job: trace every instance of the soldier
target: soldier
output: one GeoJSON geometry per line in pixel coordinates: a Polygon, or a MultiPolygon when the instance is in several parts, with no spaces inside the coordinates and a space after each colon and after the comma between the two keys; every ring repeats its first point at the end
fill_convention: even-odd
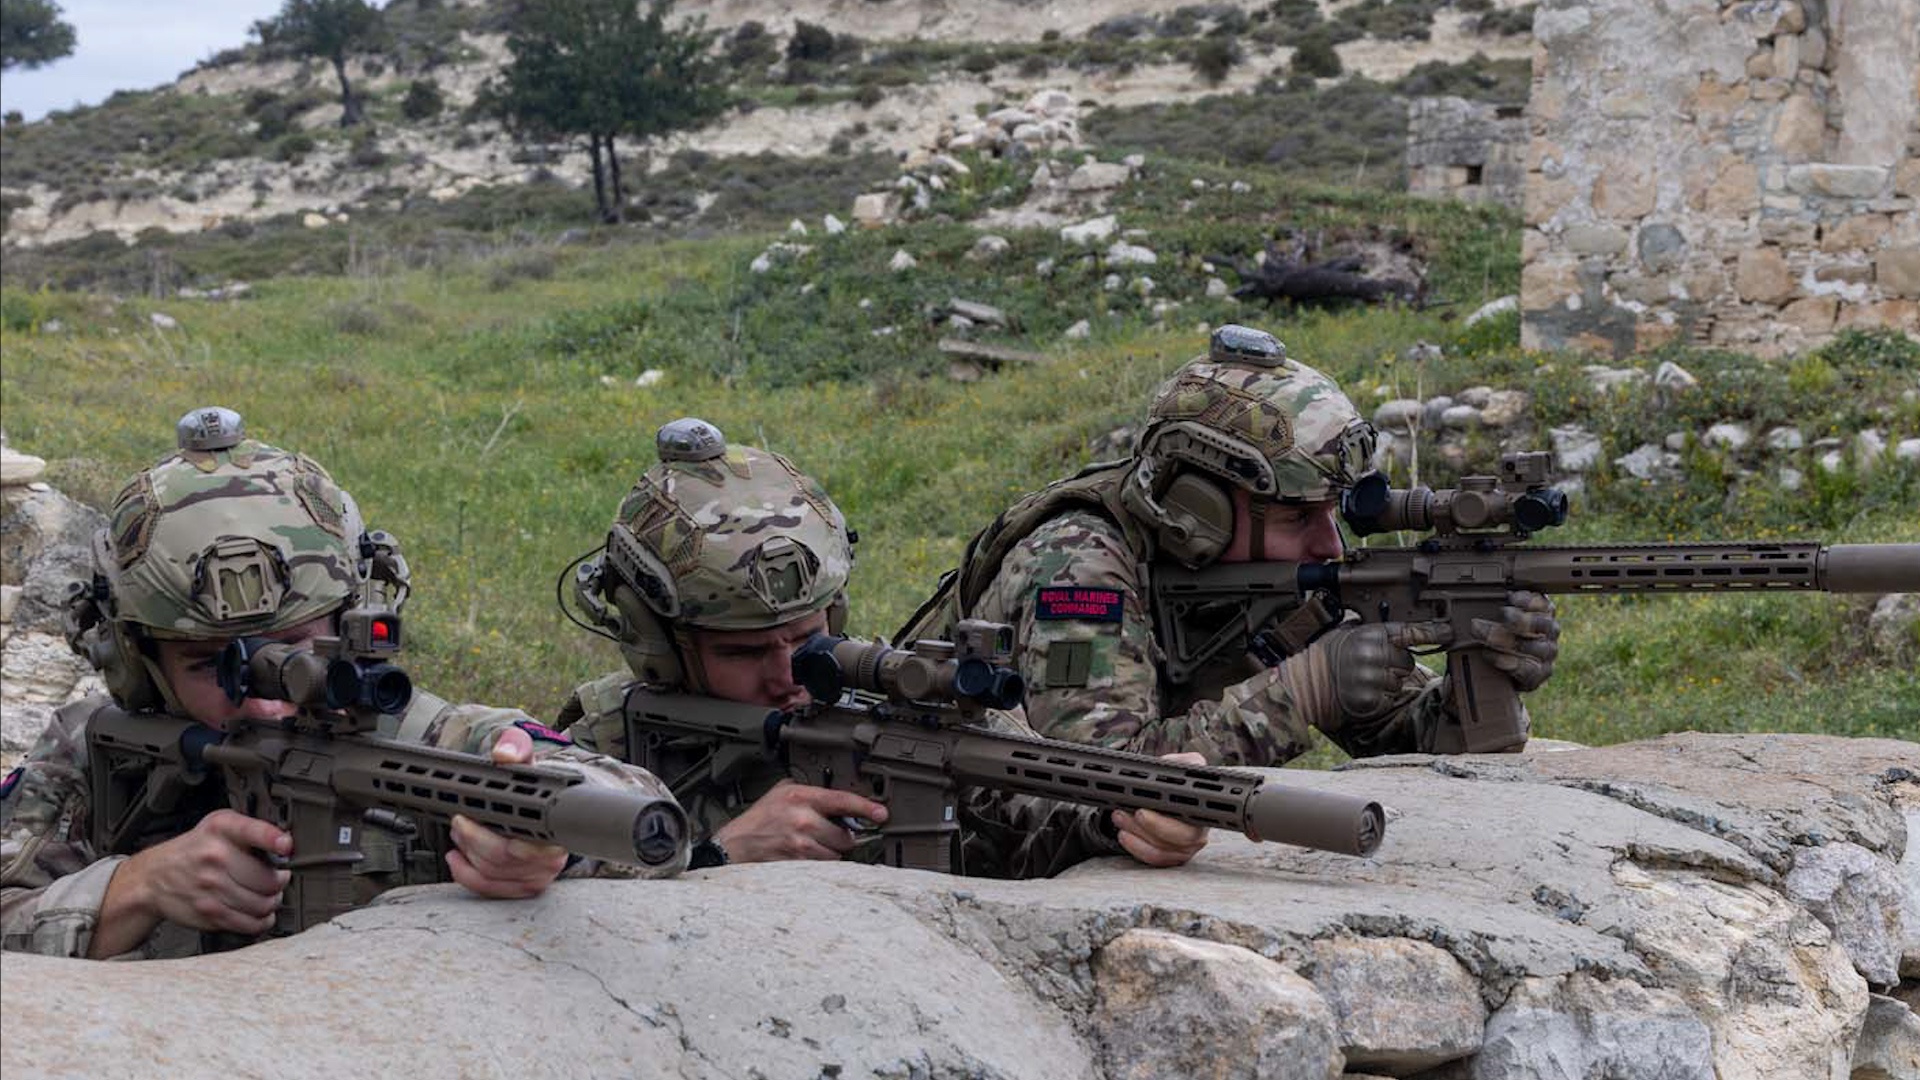
{"type": "MultiPolygon", "coordinates": [[[[1158,390],[1131,459],[1092,465],[1017,502],[970,542],[961,565],[912,619],[902,636],[925,636],[963,617],[1013,624],[1032,726],[1049,737],[1147,753],[1194,749],[1214,764],[1276,766],[1307,751],[1315,727],[1353,756],[1446,749],[1457,730],[1444,682],[1414,662],[1410,648],[1447,644],[1452,632],[1445,624],[1345,623],[1326,630],[1308,647],[1272,665],[1250,655],[1215,657],[1179,684],[1168,674],[1151,590],[1156,567],[1251,561],[1314,562],[1340,559],[1344,549],[1335,515],[1338,497],[1371,462],[1375,434],[1329,377],[1287,357],[1282,343],[1264,332],[1231,325],[1214,332],[1208,352],[1179,368],[1158,390]]],[[[1558,625],[1546,596],[1513,592],[1501,623],[1480,626],[1502,669],[1523,692],[1545,682],[1557,652],[1558,625]]],[[[1337,617],[1314,611],[1315,624],[1337,617]]]]}
{"type": "MultiPolygon", "coordinates": [[[[136,476],[114,501],[109,525],[94,537],[94,579],[74,594],[68,621],[69,641],[100,670],[111,693],[66,705],[0,789],[0,923],[6,949],[75,957],[148,958],[204,952],[233,935],[257,936],[271,927],[290,875],[265,856],[293,856],[291,837],[273,824],[234,812],[217,780],[205,784],[128,855],[102,853],[91,846],[87,735],[88,719],[109,706],[184,716],[219,731],[243,716],[271,719],[292,714],[292,704],[255,698],[233,705],[217,684],[214,659],[228,641],[243,634],[298,644],[332,633],[340,611],[376,594],[398,607],[409,585],[406,565],[389,535],[365,532],[355,503],[319,465],[302,456],[244,438],[238,415],[222,408],[190,412],[180,423],[180,449],[136,476]]],[[[561,873],[568,854],[559,847],[505,837],[460,816],[440,842],[419,847],[369,828],[355,873],[359,901],[393,885],[452,879],[482,897],[537,896],[561,873]]],[[[514,763],[531,760],[534,740],[564,742],[518,711],[460,705],[417,692],[388,735],[514,763]]],[[[609,780],[664,795],[664,787],[640,770],[564,748],[571,760],[597,763],[609,780]]]]}
{"type": "MultiPolygon", "coordinates": [[[[591,618],[618,643],[631,669],[576,689],[556,724],[582,746],[631,760],[621,707],[632,682],[787,710],[810,700],[791,675],[792,652],[818,632],[839,632],[845,623],[853,537],[824,490],[779,454],[727,444],[716,427],[686,418],[661,428],[657,441],[661,462],[645,472],[622,503],[602,557],[585,565],[576,580],[578,597],[591,618]]],[[[855,822],[885,822],[888,807],[857,794],[789,782],[779,765],[756,760],[739,773],[716,777],[710,749],[692,744],[646,764],[674,787],[697,837],[690,868],[774,860],[862,858],[855,822]]],[[[1205,830],[1151,812],[1102,814],[1094,809],[974,789],[962,794],[959,872],[999,877],[1045,877],[1092,856],[1127,853],[1152,867],[1184,864],[1206,843],[1205,830]]],[[[1017,719],[999,716],[998,722],[1025,731],[1017,719]]]]}

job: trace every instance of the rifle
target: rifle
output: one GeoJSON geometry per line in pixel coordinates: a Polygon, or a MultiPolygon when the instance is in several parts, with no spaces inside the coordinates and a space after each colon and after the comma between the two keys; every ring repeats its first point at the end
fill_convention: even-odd
{"type": "Polygon", "coordinates": [[[1249,837],[1362,856],[1376,849],[1386,826],[1380,804],[1360,797],[1283,786],[1262,775],[1222,768],[1176,764],[1148,756],[994,730],[983,725],[986,709],[1015,709],[1024,699],[1024,682],[1012,666],[1013,630],[1004,625],[966,619],[955,627],[954,641],[922,640],[906,650],[824,634],[813,635],[793,656],[793,674],[813,703],[787,712],[702,696],[657,692],[636,681],[623,701],[627,743],[635,762],[645,765],[664,759],[674,742],[690,736],[714,749],[698,768],[720,772],[756,761],[778,762],[795,782],[858,793],[888,806],[888,819],[879,829],[885,864],[949,872],[960,828],[955,816],[960,787],[983,787],[1107,809],[1150,809],[1185,822],[1240,831],[1249,837]]]}
{"type": "Polygon", "coordinates": [[[1502,456],[1498,476],[1465,476],[1457,489],[1392,489],[1378,472],[1361,477],[1342,497],[1341,514],[1358,537],[1391,530],[1432,531],[1412,547],[1361,547],[1338,562],[1217,564],[1198,570],[1156,566],[1153,585],[1158,637],[1167,652],[1166,671],[1173,682],[1186,683],[1214,655],[1247,651],[1272,664],[1301,649],[1350,610],[1367,622],[1446,622],[1457,642],[1446,647],[1452,705],[1461,727],[1443,732],[1439,753],[1485,753],[1519,749],[1526,741],[1525,713],[1515,688],[1472,637],[1473,619],[1499,621],[1509,590],[1528,590],[1544,594],[1687,593],[1714,591],[1814,591],[1868,593],[1920,591],[1920,543],[1835,545],[1767,542],[1644,543],[1517,547],[1535,532],[1565,523],[1566,495],[1550,486],[1551,453],[1535,451],[1502,456]]]}
{"type": "Polygon", "coordinates": [[[223,782],[226,806],[271,823],[291,833],[294,853],[281,864],[293,871],[274,932],[292,934],[359,906],[352,887],[366,827],[412,837],[423,823],[445,828],[456,813],[512,836],[548,843],[603,861],[658,867],[679,858],[688,842],[685,816],[676,803],[595,781],[586,769],[565,761],[504,766],[478,756],[390,739],[377,734],[380,717],[403,712],[412,696],[411,679],[388,659],[399,649],[400,623],[394,612],[361,607],[342,614],[342,634],[298,646],[254,638],[237,639],[218,657],[220,685],[236,704],[248,696],[294,702],[299,711],[285,720],[237,719],[223,733],[182,717],[105,708],[88,721],[89,767],[96,809],[91,833],[97,853],[133,853],[156,833],[203,812],[220,795],[206,784],[217,773],[223,782]]]}

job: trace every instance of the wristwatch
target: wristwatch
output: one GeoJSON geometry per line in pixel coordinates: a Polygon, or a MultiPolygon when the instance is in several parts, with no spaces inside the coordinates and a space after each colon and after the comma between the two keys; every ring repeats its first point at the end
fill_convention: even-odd
{"type": "Polygon", "coordinates": [[[716,839],[709,837],[692,847],[687,869],[697,870],[728,865],[730,859],[725,849],[716,839]]]}

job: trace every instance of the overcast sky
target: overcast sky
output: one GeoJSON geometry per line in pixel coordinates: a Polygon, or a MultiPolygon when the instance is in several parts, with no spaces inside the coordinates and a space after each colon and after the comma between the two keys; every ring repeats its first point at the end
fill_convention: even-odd
{"type": "Polygon", "coordinates": [[[276,12],[281,0],[59,0],[66,21],[75,27],[78,45],[73,55],[35,71],[12,70],[0,77],[0,101],[6,110],[20,110],[28,120],[39,119],[49,111],[79,104],[97,104],[116,90],[149,88],[169,83],[198,62],[223,49],[245,44],[249,25],[276,12]]]}

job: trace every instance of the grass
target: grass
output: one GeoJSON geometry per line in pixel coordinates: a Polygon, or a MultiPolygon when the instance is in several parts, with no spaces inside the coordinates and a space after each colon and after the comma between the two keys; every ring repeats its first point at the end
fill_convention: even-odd
{"type": "MultiPolygon", "coordinates": [[[[1200,296],[1209,253],[1248,254],[1281,229],[1401,238],[1429,255],[1437,289],[1466,308],[1517,285],[1517,220],[1507,212],[1302,184],[1274,173],[1155,158],[1114,208],[1162,257],[1148,272],[1184,305],[1162,324],[1131,294],[1100,289],[1104,268],[1045,233],[1010,233],[1013,250],[993,265],[968,260],[973,231],[942,220],[808,240],[815,252],[761,275],[746,269],[773,233],[634,242],[657,233],[597,233],[585,243],[511,234],[425,262],[403,257],[367,222],[308,236],[343,248],[314,274],[257,279],[251,299],[233,303],[141,300],[0,284],[0,382],[11,444],[49,459],[52,481],[96,505],[167,446],[175,417],[209,401],[240,409],[253,431],[325,462],[377,524],[401,536],[415,572],[410,667],[435,692],[551,713],[573,684],[620,666],[616,653],[566,623],[553,607],[554,578],[571,558],[596,545],[627,486],[652,460],[652,431],[675,416],[702,415],[739,440],[784,451],[828,486],[862,536],[851,626],[856,633],[890,633],[990,515],[1020,494],[1084,463],[1090,444],[1138,415],[1157,382],[1204,342],[1196,323],[1240,319],[1275,329],[1298,355],[1338,376],[1363,404],[1387,393],[1521,385],[1536,390],[1530,430],[1578,421],[1608,437],[1610,459],[1644,438],[1725,418],[1797,423],[1810,437],[1873,423],[1893,435],[1920,432],[1915,403],[1900,398],[1920,370],[1920,347],[1893,334],[1857,335],[1786,365],[1726,353],[1672,353],[1702,381],[1697,396],[1676,403],[1581,393],[1580,358],[1522,353],[1512,321],[1462,332],[1443,310],[1257,311],[1200,296]],[[1025,328],[1010,341],[1049,356],[969,385],[940,378],[930,311],[955,295],[1004,306],[1025,328]],[[1417,369],[1396,357],[1416,338],[1444,343],[1447,356],[1417,369]],[[1064,344],[1059,331],[1085,317],[1097,328],[1089,341],[1064,344]],[[884,268],[901,247],[921,261],[910,275],[884,268]],[[633,378],[657,367],[666,379],[643,389],[633,378]],[[152,327],[155,309],[178,319],[177,330],[152,327]]],[[[1860,601],[1826,596],[1566,600],[1561,666],[1530,703],[1540,735],[1603,743],[1681,729],[1822,731],[1920,738],[1920,641],[1879,652],[1867,644],[1860,601]]],[[[1884,466],[1860,480],[1817,473],[1797,496],[1742,474],[1760,459],[1692,452],[1684,488],[1646,489],[1600,470],[1556,543],[1732,536],[1753,539],[1920,541],[1920,469],[1884,466]]],[[[979,190],[951,189],[952,207],[984,205],[1015,177],[977,169],[979,190]]],[[[270,230],[207,252],[232,261],[279,237],[270,230]]]]}

